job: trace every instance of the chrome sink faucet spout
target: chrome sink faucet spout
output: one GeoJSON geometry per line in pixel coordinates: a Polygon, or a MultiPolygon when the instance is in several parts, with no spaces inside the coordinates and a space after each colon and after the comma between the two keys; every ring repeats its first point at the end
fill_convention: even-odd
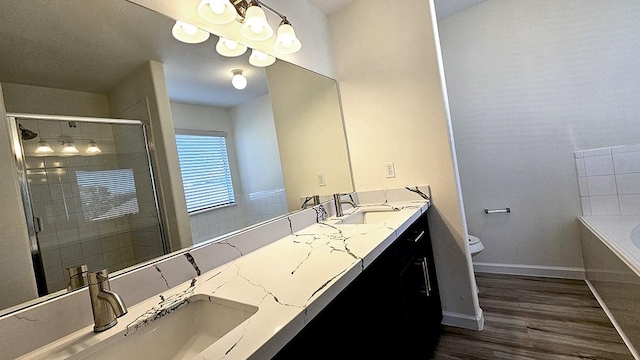
{"type": "Polygon", "coordinates": [[[357,206],[352,199],[350,194],[342,193],[336,193],[334,194],[333,195],[334,203],[336,211],[336,217],[340,217],[344,215],[342,207],[342,205],[346,204],[350,205],[354,208],[358,207],[357,206]],[[349,195],[350,199],[351,200],[341,200],[342,196],[349,195]]]}
{"type": "Polygon", "coordinates": [[[109,278],[107,268],[100,271],[89,273],[88,276],[89,290],[94,320],[94,332],[102,332],[116,325],[117,323],[117,317],[121,317],[127,313],[127,308],[120,296],[110,290],[109,278]]]}
{"type": "Polygon", "coordinates": [[[306,197],[301,207],[301,209],[305,209],[309,207],[315,206],[320,204],[320,199],[319,195],[311,195],[313,196],[306,197]],[[312,201],[311,203],[309,202],[312,201]]]}

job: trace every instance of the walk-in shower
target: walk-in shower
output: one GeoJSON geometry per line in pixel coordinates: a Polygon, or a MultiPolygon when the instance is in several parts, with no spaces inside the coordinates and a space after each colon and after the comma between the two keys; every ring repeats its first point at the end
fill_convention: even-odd
{"type": "Polygon", "coordinates": [[[17,114],[8,114],[22,195],[38,291],[41,296],[67,288],[69,281],[68,270],[85,264],[89,272],[107,268],[112,272],[155,258],[168,252],[161,221],[147,139],[146,125],[136,120],[129,120],[17,114]]]}

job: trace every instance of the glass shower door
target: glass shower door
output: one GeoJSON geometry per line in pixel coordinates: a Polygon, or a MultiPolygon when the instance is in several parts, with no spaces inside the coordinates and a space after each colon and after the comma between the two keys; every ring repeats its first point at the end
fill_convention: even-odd
{"type": "Polygon", "coordinates": [[[41,278],[37,280],[39,287],[50,293],[67,288],[69,280],[67,269],[86,264],[89,272],[106,268],[114,272],[165,254],[166,248],[160,220],[152,170],[149,159],[144,125],[139,121],[76,118],[72,121],[47,117],[15,117],[18,133],[22,147],[25,185],[28,189],[28,205],[32,213],[37,247],[32,252],[36,251],[41,264],[34,264],[36,270],[41,266],[41,278]]]}

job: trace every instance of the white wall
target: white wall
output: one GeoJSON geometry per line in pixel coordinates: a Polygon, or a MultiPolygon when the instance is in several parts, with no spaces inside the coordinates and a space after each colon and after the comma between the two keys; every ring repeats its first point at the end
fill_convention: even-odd
{"type": "Polygon", "coordinates": [[[401,9],[396,1],[382,0],[359,0],[330,16],[330,24],[355,184],[358,191],[430,184],[432,191],[433,205],[429,210],[429,221],[444,314],[443,323],[478,329],[482,325],[481,309],[479,309],[467,243],[466,227],[458,183],[453,142],[439,65],[439,52],[432,1],[405,0],[401,9]],[[395,161],[396,178],[385,179],[383,163],[395,161]]]}
{"type": "Polygon", "coordinates": [[[0,310],[38,297],[33,266],[30,253],[29,240],[19,188],[17,177],[12,175],[17,174],[10,138],[9,122],[5,118],[6,112],[2,101],[3,91],[0,86],[0,160],[0,173],[4,174],[0,179],[0,198],[4,204],[0,209],[0,219],[2,219],[0,237],[2,248],[0,266],[0,286],[3,290],[0,299],[0,310]]]}
{"type": "Polygon", "coordinates": [[[277,62],[266,69],[268,79],[277,79],[269,82],[269,92],[271,98],[282,167],[290,212],[299,209],[304,198],[313,195],[330,196],[335,193],[347,193],[354,190],[350,169],[349,158],[337,86],[334,80],[318,75],[303,68],[284,62],[277,62]],[[321,186],[318,179],[319,173],[325,176],[325,184],[321,186]]]}
{"type": "Polygon", "coordinates": [[[27,85],[10,83],[3,83],[5,105],[8,112],[17,113],[27,113],[53,115],[100,117],[109,117],[109,109],[107,96],[103,94],[99,94],[84,92],[27,85]]]}
{"type": "Polygon", "coordinates": [[[529,271],[550,275],[581,276],[582,265],[576,218],[581,213],[573,151],[577,150],[636,143],[640,137],[640,101],[640,21],[640,3],[634,0],[598,1],[594,0],[574,1],[505,1],[491,0],[439,22],[441,41],[469,232],[482,240],[486,249],[473,259],[485,269],[500,270],[493,265],[530,266],[529,271]],[[510,215],[484,215],[483,208],[500,208],[506,206],[513,208],[510,215]]]}
{"type": "Polygon", "coordinates": [[[284,183],[273,115],[269,94],[266,94],[231,109],[232,124],[239,169],[242,180],[242,190],[244,194],[248,194],[265,191],[284,189],[284,183]]]}

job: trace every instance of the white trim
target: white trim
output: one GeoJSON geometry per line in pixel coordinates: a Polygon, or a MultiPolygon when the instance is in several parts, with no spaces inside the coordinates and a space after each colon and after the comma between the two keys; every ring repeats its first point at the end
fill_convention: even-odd
{"type": "Polygon", "coordinates": [[[474,316],[463,314],[443,311],[443,315],[442,324],[444,325],[462,328],[473,330],[483,330],[484,326],[484,318],[483,314],[482,309],[479,309],[478,315],[474,316]]]}
{"type": "Polygon", "coordinates": [[[583,268],[569,267],[542,266],[532,265],[509,264],[487,263],[474,263],[474,268],[475,272],[482,273],[507,274],[514,275],[522,275],[543,277],[560,278],[585,280],[585,272],[583,268]]]}
{"type": "Polygon", "coordinates": [[[589,280],[585,280],[586,283],[596,299],[621,337],[624,342],[636,360],[640,360],[640,355],[634,347],[628,337],[627,337],[609,309],[597,291],[593,286],[589,280]]]}

